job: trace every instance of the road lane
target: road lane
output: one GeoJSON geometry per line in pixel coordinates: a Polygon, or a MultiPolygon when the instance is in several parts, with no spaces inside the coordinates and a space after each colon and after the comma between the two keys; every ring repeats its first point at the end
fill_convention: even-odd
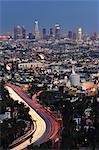
{"type": "MultiPolygon", "coordinates": [[[[8,91],[9,91],[10,95],[14,100],[18,100],[19,102],[23,102],[24,104],[30,108],[29,114],[30,114],[34,121],[35,119],[36,121],[37,128],[33,136],[31,143],[33,143],[37,140],[45,133],[46,129],[46,124],[44,120],[29,106],[22,98],[9,87],[7,87],[8,91]]],[[[20,150],[28,146],[29,144],[30,146],[30,140],[28,140],[26,141],[15,148],[12,149],[14,150],[20,150]]]]}
{"type": "MultiPolygon", "coordinates": [[[[19,102],[23,102],[24,104],[30,108],[30,112],[29,112],[33,119],[36,120],[37,126],[37,132],[36,130],[31,141],[32,144],[33,143],[35,145],[40,145],[42,143],[46,142],[50,139],[53,139],[57,134],[60,129],[60,125],[57,121],[56,118],[53,117],[51,113],[47,112],[47,110],[46,110],[38,103],[37,102],[35,97],[35,101],[31,100],[26,94],[26,92],[25,94],[23,90],[22,92],[22,89],[16,86],[11,84],[7,84],[6,86],[11,96],[14,100],[18,100],[19,102]]],[[[27,141],[24,141],[26,142],[20,144],[17,148],[13,149],[14,150],[18,150],[16,149],[20,150],[24,148],[30,144],[29,142],[30,142],[28,139],[27,141]],[[19,149],[20,147],[21,149],[19,149]]]]}

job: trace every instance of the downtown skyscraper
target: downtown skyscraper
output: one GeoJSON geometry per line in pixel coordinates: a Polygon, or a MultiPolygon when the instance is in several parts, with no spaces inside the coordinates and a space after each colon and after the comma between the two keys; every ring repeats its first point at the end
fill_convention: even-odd
{"type": "Polygon", "coordinates": [[[35,20],[34,27],[34,32],[35,38],[36,40],[40,39],[40,34],[39,29],[38,20],[35,20]]]}
{"type": "Polygon", "coordinates": [[[23,26],[18,25],[14,27],[14,38],[15,40],[20,39],[25,39],[26,37],[26,30],[24,26],[23,26]]]}

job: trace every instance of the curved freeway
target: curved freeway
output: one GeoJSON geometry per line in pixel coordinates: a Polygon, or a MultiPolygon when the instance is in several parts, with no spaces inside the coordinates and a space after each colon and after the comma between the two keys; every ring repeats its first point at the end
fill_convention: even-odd
{"type": "Polygon", "coordinates": [[[33,138],[31,139],[31,143],[29,139],[25,141],[12,149],[14,150],[18,150],[16,149],[20,150],[24,149],[26,147],[32,143],[35,145],[39,145],[43,143],[48,141],[50,139],[56,138],[55,137],[60,129],[60,125],[54,117],[45,109],[38,103],[37,104],[36,100],[34,101],[29,98],[20,87],[13,85],[8,83],[7,85],[6,83],[6,88],[7,88],[10,94],[10,95],[13,99],[14,100],[18,100],[19,102],[23,102],[24,104],[30,108],[30,110],[29,114],[32,116],[33,120],[36,120],[36,124],[37,126],[36,130],[33,135],[33,138]]]}

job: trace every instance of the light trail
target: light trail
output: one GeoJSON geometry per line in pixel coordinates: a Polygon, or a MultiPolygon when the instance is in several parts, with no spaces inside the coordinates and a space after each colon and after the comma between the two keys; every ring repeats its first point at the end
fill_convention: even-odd
{"type": "Polygon", "coordinates": [[[22,102],[27,106],[31,109],[30,110],[29,114],[32,116],[33,120],[37,120],[36,121],[37,128],[33,135],[33,139],[32,137],[31,142],[30,144],[30,139],[27,140],[10,150],[21,150],[25,148],[32,143],[35,145],[39,145],[43,143],[48,141],[49,139],[53,139],[57,134],[60,129],[60,125],[54,117],[38,103],[37,102],[36,100],[34,101],[29,98],[22,90],[22,89],[14,85],[10,84],[6,84],[6,88],[7,88],[9,92],[11,97],[16,101],[17,100],[20,102],[22,102]]]}

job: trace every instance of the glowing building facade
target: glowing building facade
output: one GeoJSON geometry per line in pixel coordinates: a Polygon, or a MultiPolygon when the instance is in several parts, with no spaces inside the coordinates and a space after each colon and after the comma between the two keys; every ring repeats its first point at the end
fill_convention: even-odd
{"type": "Polygon", "coordinates": [[[39,21],[35,20],[34,27],[34,32],[35,38],[36,40],[40,39],[40,35],[38,22],[39,21]]]}
{"type": "Polygon", "coordinates": [[[83,35],[82,28],[79,28],[78,31],[78,41],[82,41],[83,35]]]}
{"type": "Polygon", "coordinates": [[[60,25],[59,24],[55,24],[55,38],[59,38],[60,36],[60,25]]]}

